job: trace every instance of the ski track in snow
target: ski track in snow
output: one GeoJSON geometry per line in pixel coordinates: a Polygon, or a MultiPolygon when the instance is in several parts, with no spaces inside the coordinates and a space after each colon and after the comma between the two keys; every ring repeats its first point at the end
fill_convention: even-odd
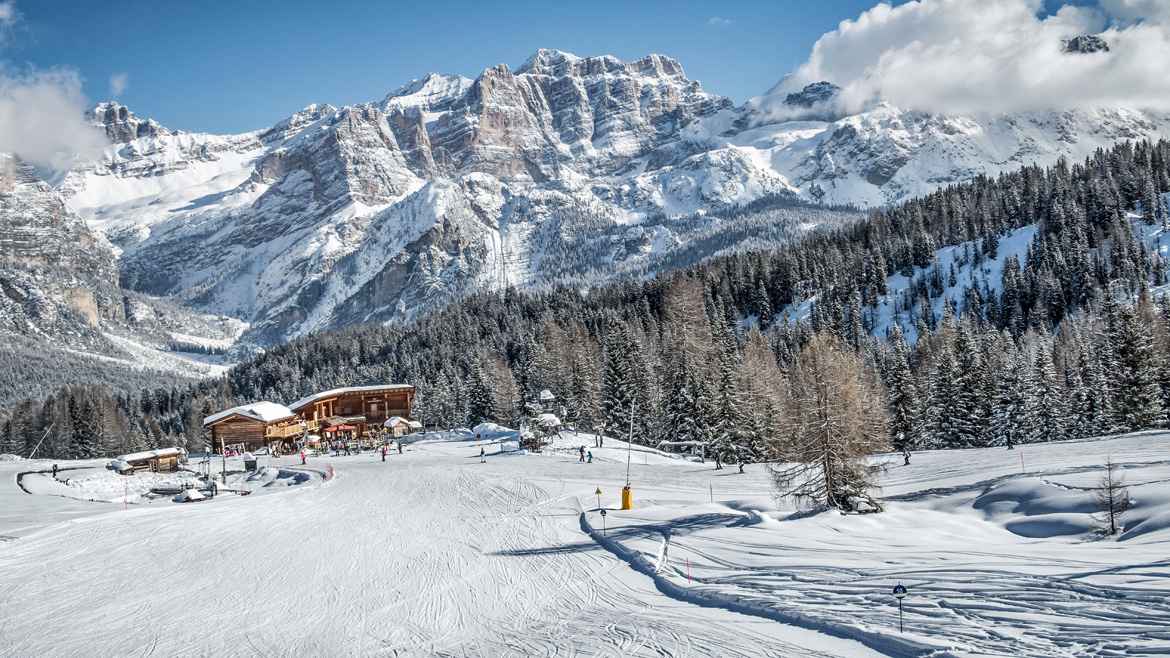
{"type": "MultiPolygon", "coordinates": [[[[880,656],[856,643],[754,617],[678,602],[659,593],[648,579],[580,533],[578,496],[593,490],[563,481],[563,456],[493,457],[479,465],[477,444],[435,442],[418,445],[384,463],[369,454],[331,460],[338,476],[319,486],[293,487],[276,495],[222,498],[205,503],[121,510],[79,508],[79,502],[3,490],[0,501],[17,495],[36,500],[42,518],[56,505],[72,513],[87,509],[91,514],[29,531],[18,540],[0,543],[0,635],[2,656],[408,656],[710,656],[880,656]],[[529,465],[535,466],[538,478],[527,479],[529,465]]],[[[605,470],[613,482],[618,464],[605,470]]]]}

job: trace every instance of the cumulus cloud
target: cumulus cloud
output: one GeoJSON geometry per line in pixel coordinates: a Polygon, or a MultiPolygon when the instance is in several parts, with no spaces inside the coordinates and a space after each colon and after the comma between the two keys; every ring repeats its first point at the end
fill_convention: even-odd
{"type": "Polygon", "coordinates": [[[126,73],[117,73],[109,77],[109,87],[111,99],[116,100],[128,86],[128,78],[126,73]]]}
{"type": "Polygon", "coordinates": [[[1100,0],[1096,6],[1064,6],[1054,13],[1042,14],[1043,0],[917,0],[895,7],[882,3],[819,38],[809,59],[785,79],[776,91],[795,91],[805,84],[826,79],[843,87],[838,102],[848,111],[856,111],[883,99],[902,107],[944,112],[991,112],[1116,106],[1170,110],[1170,77],[1164,71],[1170,57],[1170,3],[1165,0],[1100,0]],[[1064,40],[1084,34],[1098,34],[1109,44],[1109,51],[1084,54],[1064,52],[1064,40]]]}
{"type": "Polygon", "coordinates": [[[711,17],[707,22],[707,26],[720,27],[725,27],[730,25],[734,22],[730,19],[719,17],[711,17]]]}
{"type": "Polygon", "coordinates": [[[77,72],[67,69],[14,71],[8,68],[0,68],[0,151],[14,152],[44,173],[57,173],[68,169],[78,155],[94,157],[106,143],[105,136],[84,120],[86,101],[77,72]]]}
{"type": "MultiPolygon", "coordinates": [[[[0,151],[13,152],[36,167],[44,176],[50,177],[68,170],[78,156],[95,157],[108,142],[103,133],[84,120],[87,103],[78,71],[67,68],[49,69],[17,68],[6,62],[0,62],[0,151]]],[[[0,2],[0,49],[7,44],[11,34],[21,28],[21,17],[11,1],[0,2]]]]}

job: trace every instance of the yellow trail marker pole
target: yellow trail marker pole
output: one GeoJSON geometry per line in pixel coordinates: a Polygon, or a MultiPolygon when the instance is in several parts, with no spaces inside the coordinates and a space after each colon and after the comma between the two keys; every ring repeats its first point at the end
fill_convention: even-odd
{"type": "Polygon", "coordinates": [[[598,507],[599,511],[601,509],[600,498],[601,492],[600,488],[597,488],[595,494],[597,495],[598,499],[598,507]]]}

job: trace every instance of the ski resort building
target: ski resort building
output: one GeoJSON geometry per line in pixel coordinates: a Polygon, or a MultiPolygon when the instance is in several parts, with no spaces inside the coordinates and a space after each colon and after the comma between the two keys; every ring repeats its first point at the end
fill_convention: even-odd
{"type": "Polygon", "coordinates": [[[289,407],[304,420],[310,432],[325,431],[330,427],[347,426],[356,427],[358,436],[366,435],[368,428],[381,428],[386,421],[398,415],[409,423],[415,390],[412,385],[396,384],[339,388],[311,395],[295,402],[289,407]]]}
{"type": "Polygon", "coordinates": [[[287,407],[271,402],[263,401],[231,408],[204,418],[203,426],[211,428],[213,448],[222,451],[226,446],[240,445],[244,451],[253,451],[266,446],[293,442],[305,433],[306,423],[295,413],[287,407]]]}

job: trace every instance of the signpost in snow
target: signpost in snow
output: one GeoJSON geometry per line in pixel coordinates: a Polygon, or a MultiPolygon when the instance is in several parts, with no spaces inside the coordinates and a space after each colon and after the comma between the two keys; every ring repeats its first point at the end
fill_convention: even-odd
{"type": "Polygon", "coordinates": [[[603,536],[607,535],[606,534],[606,528],[605,519],[607,512],[603,508],[600,512],[602,518],[603,526],[603,536]]]}
{"type": "Polygon", "coordinates": [[[899,584],[894,587],[893,592],[894,597],[898,600],[899,606],[899,633],[903,632],[903,623],[902,600],[907,594],[907,590],[903,585],[899,584]]]}
{"type": "Polygon", "coordinates": [[[600,498],[601,493],[602,493],[599,487],[596,490],[595,494],[597,495],[598,499],[598,508],[601,509],[600,498]]]}

